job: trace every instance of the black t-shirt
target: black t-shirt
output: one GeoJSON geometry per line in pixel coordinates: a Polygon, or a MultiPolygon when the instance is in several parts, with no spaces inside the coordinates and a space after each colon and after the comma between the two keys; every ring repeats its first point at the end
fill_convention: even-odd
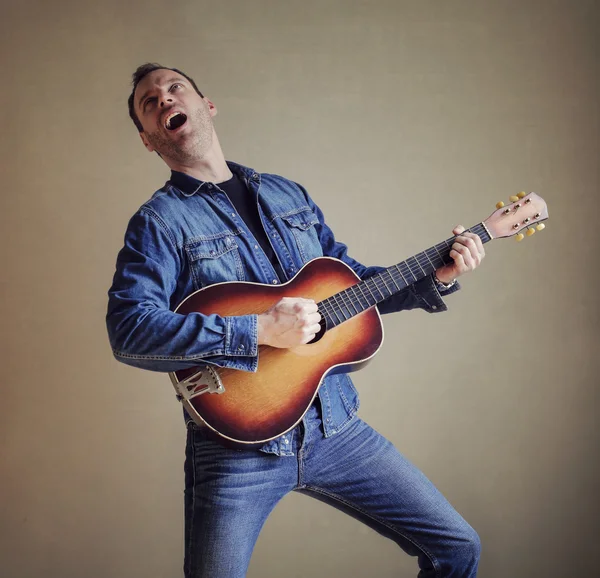
{"type": "Polygon", "coordinates": [[[286,280],[286,277],[268,239],[267,235],[263,227],[258,210],[256,195],[248,188],[240,177],[234,173],[232,178],[227,181],[219,183],[216,185],[225,192],[231,201],[240,216],[246,224],[272,264],[279,278],[282,282],[286,280]]]}

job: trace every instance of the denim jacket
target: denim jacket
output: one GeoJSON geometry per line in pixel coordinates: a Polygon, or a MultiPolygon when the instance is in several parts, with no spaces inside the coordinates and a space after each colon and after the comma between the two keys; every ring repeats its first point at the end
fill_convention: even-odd
{"type": "MultiPolygon", "coordinates": [[[[170,180],[159,190],[132,216],[125,234],[124,245],[118,255],[113,283],[108,293],[107,329],[114,356],[123,363],[152,371],[171,372],[205,363],[246,371],[257,371],[259,364],[256,315],[224,316],[195,313],[184,315],[173,312],[179,303],[193,291],[222,281],[249,281],[276,285],[292,278],[307,261],[325,255],[342,260],[364,279],[380,271],[383,267],[366,267],[348,256],[346,245],[336,240],[322,213],[303,187],[280,176],[269,174],[260,174],[249,168],[228,162],[229,169],[242,178],[256,198],[261,221],[287,279],[279,279],[272,265],[224,192],[216,184],[187,178],[193,186],[175,186],[170,180]]],[[[325,437],[331,436],[342,430],[355,415],[359,404],[357,392],[348,374],[338,374],[325,377],[318,393],[325,437]]],[[[378,305],[380,313],[419,308],[432,312],[444,311],[446,307],[432,278],[428,276],[378,305]]],[[[289,436],[284,435],[264,445],[262,451],[283,455],[291,455],[289,436]]],[[[444,293],[450,293],[458,289],[456,285],[444,293]]]]}

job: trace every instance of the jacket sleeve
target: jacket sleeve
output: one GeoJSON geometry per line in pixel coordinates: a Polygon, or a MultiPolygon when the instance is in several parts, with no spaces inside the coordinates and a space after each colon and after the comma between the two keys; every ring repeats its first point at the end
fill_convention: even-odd
{"type": "MultiPolygon", "coordinates": [[[[444,291],[439,290],[431,274],[420,280],[388,298],[377,305],[379,312],[383,314],[404,310],[419,308],[431,313],[446,311],[447,307],[442,297],[450,294],[460,289],[459,283],[455,283],[452,287],[444,291]]],[[[367,267],[350,257],[347,252],[349,248],[345,244],[336,240],[332,231],[326,223],[323,213],[310,197],[307,192],[302,186],[298,185],[304,194],[310,207],[318,218],[317,231],[323,250],[324,255],[339,259],[351,267],[362,280],[367,279],[386,268],[381,266],[373,266],[367,267]]]]}
{"type": "Polygon", "coordinates": [[[144,369],[163,372],[174,371],[194,366],[204,362],[226,367],[256,372],[258,361],[258,328],[256,315],[223,317],[218,315],[204,315],[199,313],[179,314],[170,310],[170,300],[177,286],[177,281],[182,271],[182,257],[168,228],[156,213],[143,207],[130,221],[125,236],[124,245],[118,255],[113,283],[108,293],[108,308],[106,318],[109,339],[115,358],[124,363],[144,369]]]}

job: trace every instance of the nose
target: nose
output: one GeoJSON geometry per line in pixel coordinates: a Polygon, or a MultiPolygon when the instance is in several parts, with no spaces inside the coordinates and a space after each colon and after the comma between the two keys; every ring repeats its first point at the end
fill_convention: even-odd
{"type": "Polygon", "coordinates": [[[167,102],[168,103],[172,103],[173,102],[172,98],[162,98],[160,104],[161,108],[165,106],[167,102]]]}

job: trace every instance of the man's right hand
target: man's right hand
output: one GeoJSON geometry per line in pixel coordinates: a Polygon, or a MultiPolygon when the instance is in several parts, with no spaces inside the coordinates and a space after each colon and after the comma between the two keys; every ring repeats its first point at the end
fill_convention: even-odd
{"type": "Polygon", "coordinates": [[[258,343],[280,348],[290,348],[310,342],[320,330],[319,322],[321,318],[316,302],[310,299],[284,297],[266,312],[258,316],[258,343]]]}

